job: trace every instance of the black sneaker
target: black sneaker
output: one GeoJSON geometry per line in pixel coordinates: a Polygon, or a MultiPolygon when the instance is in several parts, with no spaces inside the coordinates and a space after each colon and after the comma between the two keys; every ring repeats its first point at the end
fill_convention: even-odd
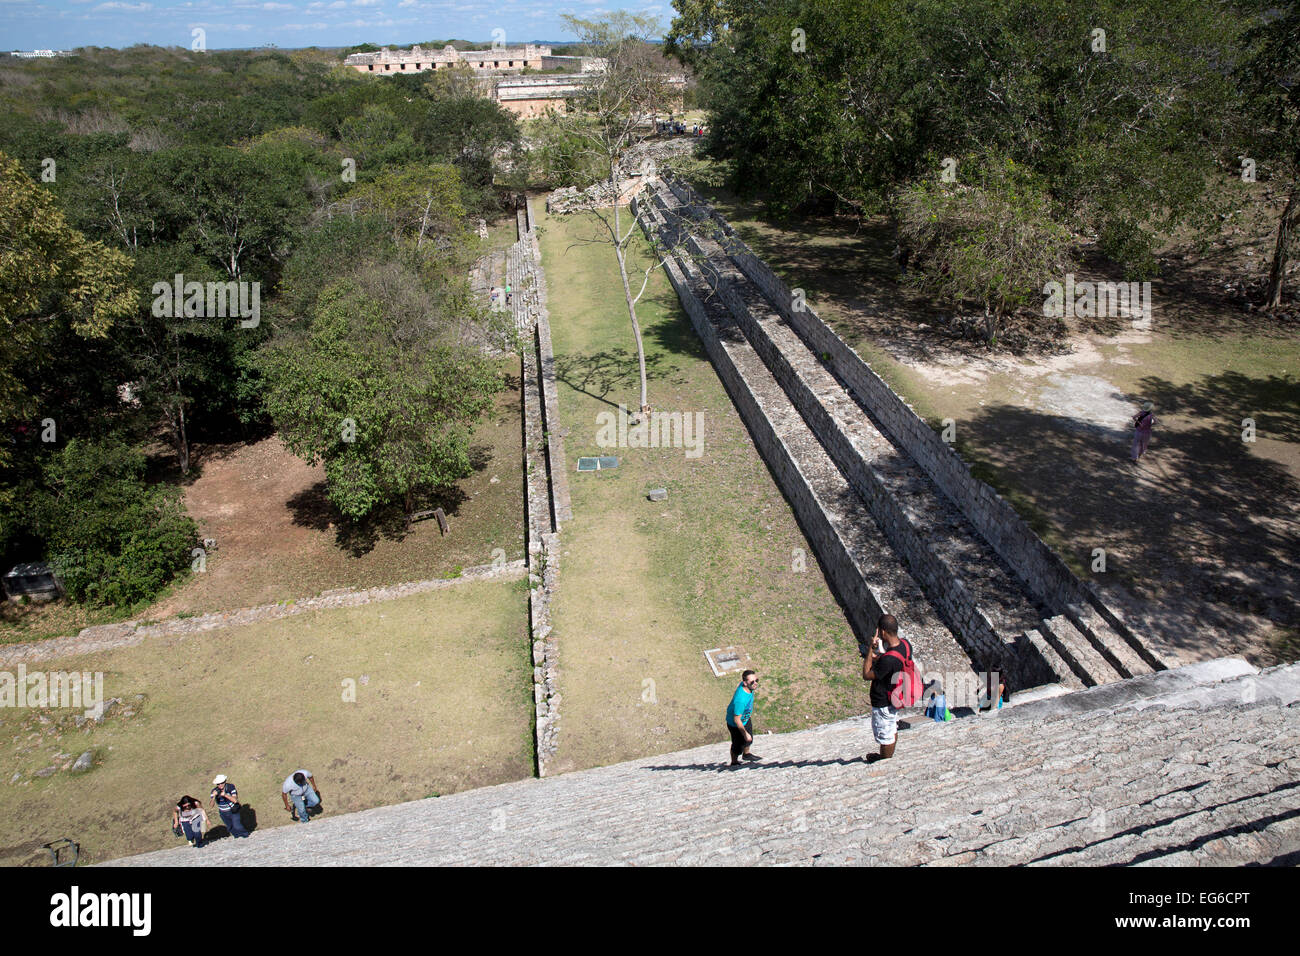
{"type": "Polygon", "coordinates": [[[751,753],[743,754],[743,759],[748,761],[757,762],[761,760],[761,757],[758,756],[751,753]]]}

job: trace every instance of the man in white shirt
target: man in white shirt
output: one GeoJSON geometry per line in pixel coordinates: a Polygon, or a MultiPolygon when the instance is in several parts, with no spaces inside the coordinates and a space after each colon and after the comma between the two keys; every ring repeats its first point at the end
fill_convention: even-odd
{"type": "Polygon", "coordinates": [[[309,822],[309,814],[312,809],[319,807],[321,800],[320,792],[311,773],[305,770],[299,770],[286,779],[282,787],[282,798],[285,809],[294,813],[298,822],[309,822]]]}

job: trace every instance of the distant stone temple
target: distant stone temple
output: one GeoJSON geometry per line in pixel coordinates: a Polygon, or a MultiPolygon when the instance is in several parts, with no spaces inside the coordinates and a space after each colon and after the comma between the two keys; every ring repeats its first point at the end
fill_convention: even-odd
{"type": "MultiPolygon", "coordinates": [[[[345,59],[345,65],[368,75],[388,75],[452,69],[463,64],[476,74],[481,94],[495,101],[503,108],[523,118],[538,116],[552,110],[562,110],[566,100],[580,93],[585,82],[606,68],[604,58],[552,55],[550,46],[529,44],[522,46],[460,51],[449,45],[436,52],[415,46],[408,50],[383,49],[377,52],[352,54],[345,59]],[[566,70],[562,73],[519,75],[525,70],[566,70]]],[[[679,88],[685,85],[685,75],[669,77],[669,83],[679,88]]]]}
{"type": "Polygon", "coordinates": [[[537,70],[564,68],[580,73],[601,70],[605,64],[601,58],[552,55],[550,46],[528,44],[520,46],[461,51],[448,44],[439,51],[424,50],[418,45],[408,50],[391,50],[386,47],[375,53],[356,53],[346,57],[345,64],[361,72],[380,73],[420,72],[428,70],[451,69],[463,63],[476,72],[489,73],[517,73],[527,68],[537,70]]]}

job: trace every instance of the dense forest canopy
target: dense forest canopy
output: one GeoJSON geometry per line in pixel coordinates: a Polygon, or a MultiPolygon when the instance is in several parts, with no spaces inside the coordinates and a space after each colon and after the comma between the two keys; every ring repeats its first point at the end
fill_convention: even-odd
{"type": "MultiPolygon", "coordinates": [[[[707,151],[728,165],[733,188],[763,198],[774,213],[834,208],[864,217],[884,211],[900,216],[900,242],[917,256],[916,279],[936,292],[946,288],[968,300],[1005,301],[995,288],[1024,261],[1025,244],[985,241],[1007,223],[1025,223],[1026,242],[1038,243],[1043,222],[1096,240],[1100,250],[1128,279],[1150,278],[1158,271],[1153,250],[1177,229],[1215,229],[1235,183],[1277,182],[1288,198],[1279,229],[1267,302],[1278,306],[1300,207],[1300,7],[1261,0],[1093,0],[678,0],[673,0],[677,15],[665,42],[668,50],[697,69],[710,119],[707,151]],[[962,281],[948,281],[963,260],[962,281]],[[933,217],[939,229],[919,228],[933,217]]],[[[1022,291],[1030,287],[1031,269],[1018,280],[1022,291]]]]}
{"type": "Polygon", "coordinates": [[[94,604],[130,605],[150,598],[188,564],[197,533],[175,493],[191,469],[191,443],[282,432],[295,452],[326,464],[331,500],[352,519],[395,501],[408,509],[468,471],[468,432],[498,384],[465,329],[489,325],[465,289],[466,268],[477,254],[475,222],[500,210],[494,162],[520,142],[515,118],[449,76],[370,78],[340,66],[337,52],[195,51],[140,46],[122,50],[87,48],[68,58],[0,61],[0,278],[0,564],[43,558],[54,563],[72,597],[94,604]],[[363,355],[388,368],[385,379],[357,392],[353,364],[363,355]],[[427,414],[392,443],[377,438],[416,405],[427,414]],[[351,415],[362,441],[347,441],[338,420],[351,415]]]}

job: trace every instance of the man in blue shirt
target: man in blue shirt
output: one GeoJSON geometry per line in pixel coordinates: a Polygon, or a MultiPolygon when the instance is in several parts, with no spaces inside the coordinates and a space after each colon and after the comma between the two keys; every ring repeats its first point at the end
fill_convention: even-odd
{"type": "Polygon", "coordinates": [[[731,738],[731,766],[739,764],[742,758],[748,761],[759,761],[759,757],[750,753],[750,746],[753,740],[751,719],[755,692],[758,681],[754,670],[745,670],[726,710],[726,722],[731,738]]]}

